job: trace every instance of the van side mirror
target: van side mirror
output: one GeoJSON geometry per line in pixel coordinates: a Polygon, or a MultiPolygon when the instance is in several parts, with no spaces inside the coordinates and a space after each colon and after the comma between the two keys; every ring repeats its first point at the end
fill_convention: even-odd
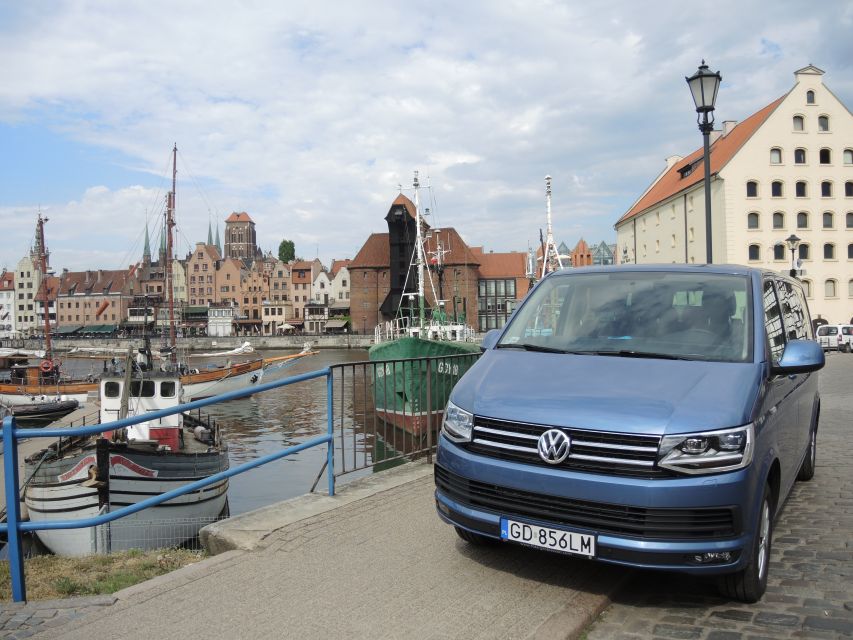
{"type": "Polygon", "coordinates": [[[784,375],[817,371],[825,366],[825,356],[822,348],[817,342],[809,340],[791,340],[787,344],[778,363],[771,368],[774,375],[784,375]]]}
{"type": "Polygon", "coordinates": [[[481,343],[480,348],[482,352],[484,352],[494,347],[497,343],[501,333],[501,329],[492,329],[486,333],[481,343]]]}

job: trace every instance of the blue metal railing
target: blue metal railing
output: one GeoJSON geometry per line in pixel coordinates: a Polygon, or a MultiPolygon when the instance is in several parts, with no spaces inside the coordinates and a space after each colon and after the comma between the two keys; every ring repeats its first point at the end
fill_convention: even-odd
{"type": "Polygon", "coordinates": [[[118,420],[109,423],[71,429],[18,429],[12,416],[3,419],[2,441],[15,446],[4,446],[5,493],[7,508],[7,523],[0,523],[0,533],[6,533],[13,600],[19,602],[26,600],[25,580],[21,534],[29,531],[85,528],[107,523],[205,487],[300,451],[327,443],[327,474],[329,495],[333,497],[335,490],[333,425],[333,375],[330,367],[320,370],[278,380],[161,410],[118,420]],[[52,437],[87,436],[124,428],[142,422],[161,418],[229,400],[247,397],[254,394],[321,377],[326,377],[327,411],[327,434],[309,440],[167,492],[98,516],[77,520],[21,522],[20,514],[17,440],[34,437],[52,437]]]}

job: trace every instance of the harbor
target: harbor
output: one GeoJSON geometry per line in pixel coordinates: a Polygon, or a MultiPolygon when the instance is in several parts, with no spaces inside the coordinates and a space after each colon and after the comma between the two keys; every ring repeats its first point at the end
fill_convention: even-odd
{"type": "Polygon", "coordinates": [[[125,638],[293,637],[308,638],[580,638],[721,638],[725,637],[830,638],[848,637],[853,629],[851,610],[849,530],[853,527],[849,506],[853,473],[846,461],[852,454],[846,417],[853,408],[847,389],[853,381],[851,361],[841,354],[829,358],[820,386],[824,402],[815,482],[797,485],[777,524],[767,596],[757,605],[737,604],[717,596],[713,582],[651,571],[640,572],[511,546],[476,548],[462,543],[435,515],[431,466],[425,462],[407,465],[350,484],[332,497],[317,495],[296,498],[226,521],[215,534],[218,555],[168,575],[105,597],[62,603],[9,605],[0,613],[4,638],[29,629],[45,638],[82,639],[121,631],[125,638]]]}

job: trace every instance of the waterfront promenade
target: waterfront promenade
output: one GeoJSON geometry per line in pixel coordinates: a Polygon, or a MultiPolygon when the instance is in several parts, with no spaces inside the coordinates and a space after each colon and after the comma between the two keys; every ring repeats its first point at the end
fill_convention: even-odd
{"type": "Polygon", "coordinates": [[[616,567],[509,546],[477,548],[466,545],[434,513],[430,467],[425,463],[411,464],[349,485],[335,498],[309,495],[236,519],[210,538],[222,548],[238,547],[199,563],[116,594],[116,599],[80,600],[77,608],[60,609],[56,603],[2,606],[0,620],[3,637],[21,637],[38,632],[39,638],[209,638],[573,638],[691,638],[713,640],[850,637],[853,633],[853,450],[850,417],[853,413],[853,356],[832,353],[821,376],[822,410],[817,472],[812,483],[798,483],[777,524],[767,596],[753,606],[718,598],[711,582],[659,573],[626,571],[616,567]]]}

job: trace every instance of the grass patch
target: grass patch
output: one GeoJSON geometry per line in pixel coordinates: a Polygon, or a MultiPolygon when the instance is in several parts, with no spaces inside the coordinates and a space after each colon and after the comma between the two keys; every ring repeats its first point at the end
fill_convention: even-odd
{"type": "MultiPolygon", "coordinates": [[[[49,555],[27,558],[24,563],[27,596],[28,600],[41,600],[93,595],[110,594],[122,589],[199,561],[208,555],[204,552],[181,549],[161,549],[145,552],[134,550],[106,555],[95,555],[78,558],[67,558],[49,555]]],[[[0,601],[11,601],[11,580],[8,560],[0,563],[0,601]]]]}

